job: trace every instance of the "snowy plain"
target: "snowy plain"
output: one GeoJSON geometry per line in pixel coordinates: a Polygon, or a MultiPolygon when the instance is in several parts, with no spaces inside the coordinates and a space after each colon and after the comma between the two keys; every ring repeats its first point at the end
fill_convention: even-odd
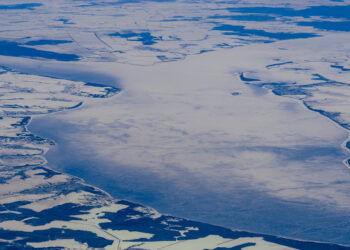
{"type": "Polygon", "coordinates": [[[4,24],[0,31],[1,135],[1,213],[6,215],[0,221],[2,246],[103,248],[124,249],[129,247],[177,249],[231,248],[284,249],[288,246],[297,249],[339,249],[347,247],[298,241],[226,229],[164,215],[168,214],[234,229],[300,239],[349,245],[350,216],[349,131],[350,127],[349,88],[350,66],[349,62],[348,3],[340,1],[295,1],[286,5],[283,1],[79,1],[59,0],[54,2],[42,1],[1,2],[0,9],[4,24]],[[161,214],[136,202],[156,208],[161,214]]]}

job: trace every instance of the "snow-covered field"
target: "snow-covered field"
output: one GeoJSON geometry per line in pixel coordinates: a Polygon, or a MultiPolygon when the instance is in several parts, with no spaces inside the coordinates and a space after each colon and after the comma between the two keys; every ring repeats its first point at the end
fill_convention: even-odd
{"type": "Polygon", "coordinates": [[[350,245],[349,236],[350,202],[349,143],[350,115],[349,101],[350,91],[349,35],[350,7],[346,1],[296,1],[285,5],[283,1],[77,1],[66,0],[42,1],[2,1],[0,5],[2,24],[0,31],[0,204],[0,247],[36,248],[183,249],[341,249],[346,246],[318,243],[323,242],[350,245]],[[315,242],[291,240],[287,237],[315,242]],[[228,229],[204,223],[224,226],[228,229]]]}

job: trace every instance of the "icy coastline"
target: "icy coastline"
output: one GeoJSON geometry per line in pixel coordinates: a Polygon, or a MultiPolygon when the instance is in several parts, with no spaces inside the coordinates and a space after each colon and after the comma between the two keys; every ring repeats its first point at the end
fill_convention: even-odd
{"type": "Polygon", "coordinates": [[[349,249],[350,195],[350,165],[349,60],[349,3],[345,1],[294,1],[287,5],[282,1],[113,1],[82,1],[60,0],[53,2],[42,0],[13,2],[6,0],[0,4],[0,12],[3,22],[0,35],[0,248],[29,249],[93,248],[118,249],[349,249]],[[69,161],[76,173],[57,167],[45,157],[55,143],[53,134],[69,146],[70,154],[61,158],[63,165],[69,161]],[[77,164],[82,151],[88,168],[77,164]],[[36,134],[29,129],[31,120],[36,119],[36,134]],[[85,178],[78,172],[83,170],[87,177],[99,179],[100,184],[85,178]],[[177,216],[160,213],[151,207],[156,207],[177,216]],[[152,178],[152,183],[145,188],[145,177],[152,178]],[[224,221],[227,228],[214,226],[224,221]],[[54,130],[48,120],[61,128],[54,130]],[[124,197],[117,196],[124,189],[124,197]]]}

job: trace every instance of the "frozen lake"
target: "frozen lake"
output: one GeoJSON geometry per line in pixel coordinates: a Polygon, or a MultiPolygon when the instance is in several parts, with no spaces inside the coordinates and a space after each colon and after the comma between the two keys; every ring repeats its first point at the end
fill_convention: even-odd
{"type": "Polygon", "coordinates": [[[87,1],[66,0],[25,2],[7,0],[0,4],[2,21],[0,43],[0,214],[0,247],[14,247],[127,249],[135,247],[146,249],[212,249],[253,247],[257,249],[343,249],[350,245],[350,37],[350,4],[342,0],[252,1],[121,0],[87,1]]]}
{"type": "MultiPolygon", "coordinates": [[[[226,67],[214,67],[211,63],[220,59],[223,65],[235,67],[230,60],[235,52],[230,53],[215,53],[191,58],[182,63],[176,62],[149,67],[121,66],[116,73],[124,86],[122,93],[112,98],[87,105],[80,109],[37,118],[30,124],[29,129],[38,135],[55,140],[57,144],[46,155],[49,165],[58,170],[82,178],[88,183],[101,188],[117,198],[125,199],[154,207],[161,212],[233,228],[310,240],[349,243],[348,233],[350,226],[343,222],[350,220],[350,204],[346,202],[347,191],[350,186],[348,169],[341,163],[348,155],[340,146],[347,138],[347,132],[329,119],[309,110],[298,101],[274,95],[269,91],[246,85],[226,71],[226,67]],[[180,78],[176,71],[182,71],[180,78]],[[240,94],[232,95],[233,90],[240,94]],[[187,82],[191,78],[191,86],[187,82]]],[[[106,68],[114,66],[106,64],[106,68]]]]}

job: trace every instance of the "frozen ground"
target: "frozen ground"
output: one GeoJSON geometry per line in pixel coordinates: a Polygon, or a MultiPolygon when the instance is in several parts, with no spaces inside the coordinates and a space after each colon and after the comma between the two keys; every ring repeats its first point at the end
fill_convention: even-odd
{"type": "MultiPolygon", "coordinates": [[[[149,68],[130,66],[120,66],[120,72],[116,72],[126,87],[120,95],[104,101],[85,106],[81,109],[52,116],[48,119],[44,117],[32,123],[31,129],[55,140],[59,143],[46,157],[61,171],[80,176],[89,182],[101,187],[117,197],[127,198],[150,205],[164,212],[230,227],[307,238],[316,240],[326,236],[339,238],[339,234],[330,235],[329,231],[342,231],[346,240],[348,227],[342,223],[349,218],[348,168],[341,162],[349,156],[341,146],[348,136],[346,130],[327,118],[309,110],[299,101],[258,90],[240,80],[240,74],[245,66],[241,60],[235,66],[231,58],[245,56],[247,64],[254,60],[258,72],[259,66],[257,58],[262,45],[254,45],[243,49],[213,53],[190,58],[185,61],[162,64],[149,68]],[[236,97],[231,92],[240,92],[236,97]],[[220,67],[214,66],[220,60],[220,67]],[[186,79],[191,79],[190,85],[186,79]]],[[[274,53],[265,47],[265,56],[274,53]]],[[[107,64],[102,67],[110,71],[107,64]]]]}
{"type": "Polygon", "coordinates": [[[50,248],[55,247],[124,249],[135,247],[150,249],[239,249],[243,248],[272,249],[334,249],[347,248],[337,245],[312,243],[222,228],[192,221],[196,220],[236,229],[307,240],[349,245],[350,188],[348,131],[350,127],[349,91],[349,4],[341,1],[295,1],[289,4],[277,1],[76,1],[61,0],[53,2],[43,1],[14,3],[3,0],[0,6],[3,24],[0,30],[1,158],[0,182],[1,188],[0,247],[50,248]],[[150,208],[114,198],[129,200],[156,208],[161,214],[150,208]],[[163,214],[192,219],[181,219],[163,214]]]}

